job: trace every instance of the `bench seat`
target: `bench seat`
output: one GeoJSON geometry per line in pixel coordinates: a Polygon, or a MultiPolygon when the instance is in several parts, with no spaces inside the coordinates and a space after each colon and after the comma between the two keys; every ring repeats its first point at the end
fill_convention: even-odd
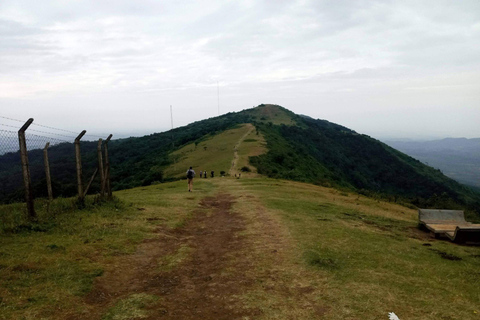
{"type": "Polygon", "coordinates": [[[426,209],[419,209],[419,224],[435,234],[435,237],[446,237],[452,241],[458,243],[480,243],[480,224],[474,224],[466,221],[464,217],[464,212],[460,210],[448,210],[426,209]]]}

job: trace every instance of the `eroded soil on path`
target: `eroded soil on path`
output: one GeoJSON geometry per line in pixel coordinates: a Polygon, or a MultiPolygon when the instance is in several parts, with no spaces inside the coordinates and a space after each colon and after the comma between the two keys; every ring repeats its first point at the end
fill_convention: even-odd
{"type": "Polygon", "coordinates": [[[245,307],[238,298],[251,284],[249,279],[244,276],[247,270],[251,268],[250,263],[247,259],[242,259],[242,253],[245,249],[246,242],[241,233],[245,228],[245,220],[239,214],[232,212],[231,207],[234,202],[233,197],[227,194],[220,194],[215,197],[207,198],[201,201],[200,207],[191,219],[182,227],[172,230],[158,228],[156,237],[146,240],[133,255],[118,258],[102,277],[98,278],[93,290],[86,298],[86,302],[89,306],[89,314],[75,315],[68,319],[101,319],[105,312],[119,301],[137,293],[144,293],[160,297],[157,303],[150,307],[148,319],[231,319],[254,318],[260,311],[245,307]],[[173,266],[162,267],[162,259],[178,255],[182,248],[190,253],[183,258],[178,260],[173,266]]]}
{"type": "Polygon", "coordinates": [[[249,127],[249,130],[242,136],[234,147],[234,153],[232,162],[231,167],[229,171],[229,175],[232,176],[236,175],[235,176],[239,173],[240,173],[239,168],[237,168],[238,158],[239,160],[238,150],[240,146],[242,143],[246,138],[255,128],[252,124],[246,124],[247,127],[249,127]]]}

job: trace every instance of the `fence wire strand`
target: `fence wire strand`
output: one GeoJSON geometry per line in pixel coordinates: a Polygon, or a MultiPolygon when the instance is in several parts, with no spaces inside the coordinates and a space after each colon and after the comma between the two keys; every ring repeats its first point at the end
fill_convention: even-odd
{"type": "MultiPolygon", "coordinates": [[[[30,127],[27,131],[35,132],[67,138],[69,138],[73,140],[77,137],[80,132],[76,132],[69,130],[58,128],[37,123],[33,122],[31,126],[57,131],[57,132],[51,132],[44,130],[37,130],[30,127]],[[60,133],[59,132],[68,133],[72,135],[68,135],[60,133]]],[[[89,134],[87,130],[87,134],[84,135],[85,139],[90,141],[97,140],[100,138],[106,138],[109,134],[95,132],[89,134]]],[[[0,115],[0,119],[18,122],[22,123],[26,122],[23,120],[13,118],[0,115]]],[[[3,126],[15,128],[21,128],[17,125],[15,126],[10,124],[0,123],[0,126],[3,126]]]]}
{"type": "MultiPolygon", "coordinates": [[[[73,145],[75,138],[81,133],[34,123],[25,131],[25,138],[29,160],[29,168],[35,197],[46,197],[45,168],[43,158],[43,150],[49,142],[48,158],[58,160],[49,166],[52,177],[52,182],[57,181],[57,192],[54,185],[54,197],[60,195],[70,195],[76,191],[76,170],[74,158],[74,150],[73,145]],[[58,162],[68,153],[66,161],[58,162]],[[70,176],[65,183],[65,176],[70,176]],[[50,148],[56,146],[59,148],[50,148]]],[[[7,203],[11,201],[23,201],[17,195],[23,191],[23,182],[18,131],[26,121],[3,116],[0,115],[0,202],[7,203]]],[[[96,143],[94,149],[90,143],[99,139],[106,139],[108,135],[99,135],[86,133],[81,141],[86,143],[88,152],[92,152],[96,155],[96,143]]],[[[92,175],[93,171],[91,156],[88,156],[90,165],[84,166],[84,179],[92,175]]]]}
{"type": "MultiPolygon", "coordinates": [[[[42,149],[45,147],[46,143],[50,143],[50,146],[59,145],[57,144],[68,142],[73,142],[73,140],[68,140],[51,137],[43,136],[38,135],[27,132],[25,133],[27,148],[27,150],[30,151],[37,149],[42,149]]],[[[11,131],[7,130],[0,130],[0,155],[8,153],[15,152],[19,151],[19,147],[18,132],[11,131]]]]}

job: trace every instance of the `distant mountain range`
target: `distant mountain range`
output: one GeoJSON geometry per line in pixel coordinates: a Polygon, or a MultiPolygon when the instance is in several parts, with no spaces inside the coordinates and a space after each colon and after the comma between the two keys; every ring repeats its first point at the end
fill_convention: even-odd
{"type": "Polygon", "coordinates": [[[413,157],[428,165],[441,170],[447,176],[464,184],[480,188],[480,138],[471,139],[461,138],[445,138],[447,139],[428,141],[395,141],[389,140],[383,141],[388,145],[413,157]]]}

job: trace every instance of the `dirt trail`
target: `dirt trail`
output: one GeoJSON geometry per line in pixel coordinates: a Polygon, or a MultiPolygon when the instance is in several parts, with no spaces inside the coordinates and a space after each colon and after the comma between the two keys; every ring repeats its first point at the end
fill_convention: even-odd
{"type": "Polygon", "coordinates": [[[234,155],[231,167],[229,171],[229,175],[232,176],[233,176],[237,173],[238,173],[237,165],[238,159],[238,149],[247,136],[254,130],[255,130],[255,127],[251,124],[246,124],[249,128],[248,132],[243,135],[239,140],[235,146],[234,149],[234,155]]]}
{"type": "Polygon", "coordinates": [[[241,261],[241,252],[244,248],[244,239],[239,233],[245,229],[245,222],[243,218],[230,210],[234,200],[229,194],[220,194],[213,198],[205,198],[200,204],[205,210],[199,210],[192,219],[182,228],[171,230],[158,229],[158,237],[145,241],[138,249],[135,255],[118,258],[116,264],[97,281],[93,290],[86,298],[86,303],[90,305],[90,314],[70,317],[68,319],[99,319],[118,301],[136,293],[145,293],[161,297],[157,305],[151,307],[149,319],[240,319],[258,314],[258,310],[245,308],[236,297],[242,293],[251,283],[243,276],[250,265],[248,260],[241,261]],[[190,248],[191,254],[168,271],[162,271],[159,267],[159,259],[173,255],[182,247],[190,248]]]}
{"type": "Polygon", "coordinates": [[[69,320],[90,319],[102,319],[114,306],[138,293],[159,297],[158,301],[148,305],[147,315],[141,319],[230,319],[321,319],[329,310],[319,298],[321,280],[296,262],[297,250],[289,233],[277,216],[265,209],[258,198],[244,189],[237,179],[219,179],[214,182],[222,192],[213,197],[203,198],[190,220],[183,226],[175,229],[159,227],[154,238],[146,240],[138,247],[135,254],[115,258],[102,277],[97,278],[93,289],[85,299],[88,311],[64,317],[69,320]]]}

